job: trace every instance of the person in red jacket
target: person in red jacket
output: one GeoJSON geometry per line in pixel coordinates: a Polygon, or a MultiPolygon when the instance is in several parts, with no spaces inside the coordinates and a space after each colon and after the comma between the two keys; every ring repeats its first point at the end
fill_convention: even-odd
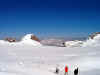
{"type": "Polygon", "coordinates": [[[65,66],[65,75],[68,75],[68,66],[65,66]]]}

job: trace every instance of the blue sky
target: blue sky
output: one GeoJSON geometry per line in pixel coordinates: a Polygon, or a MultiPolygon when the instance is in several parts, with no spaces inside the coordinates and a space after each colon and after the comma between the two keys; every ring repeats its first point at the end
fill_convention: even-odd
{"type": "Polygon", "coordinates": [[[100,4],[99,0],[0,0],[0,35],[1,33],[0,37],[5,36],[20,36],[27,33],[35,33],[36,35],[41,37],[46,36],[63,36],[61,37],[68,36],[72,37],[75,36],[83,36],[83,37],[88,35],[89,33],[96,32],[100,31],[100,4]]]}

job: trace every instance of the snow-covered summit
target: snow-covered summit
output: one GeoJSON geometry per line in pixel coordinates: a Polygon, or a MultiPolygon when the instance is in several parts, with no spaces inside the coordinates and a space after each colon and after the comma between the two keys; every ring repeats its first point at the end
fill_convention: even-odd
{"type": "Polygon", "coordinates": [[[66,47],[85,47],[92,46],[90,47],[100,46],[100,32],[97,32],[92,34],[87,38],[89,39],[82,41],[77,40],[71,41],[66,41],[65,44],[66,47]]]}
{"type": "Polygon", "coordinates": [[[94,32],[96,33],[92,33],[89,37],[91,39],[95,39],[93,38],[100,34],[100,32],[94,32]]]}
{"type": "MultiPolygon", "coordinates": [[[[39,46],[41,45],[39,41],[35,40],[36,39],[36,36],[32,34],[28,34],[22,38],[21,43],[22,43],[30,45],[39,46]],[[35,37],[34,39],[31,37],[35,37]]],[[[38,38],[37,37],[37,39],[38,39],[38,38]]]]}
{"type": "Polygon", "coordinates": [[[21,45],[19,46],[28,45],[37,46],[41,46],[40,42],[37,40],[39,40],[35,35],[31,34],[28,34],[24,36],[21,40],[22,41],[16,42],[12,42],[1,40],[0,41],[0,45],[12,45],[10,46],[15,45],[13,46],[21,45]]]}
{"type": "Polygon", "coordinates": [[[97,32],[93,34],[83,43],[83,46],[100,46],[100,32],[97,32]]]}
{"type": "Polygon", "coordinates": [[[34,36],[34,34],[29,34],[25,35],[22,39],[22,41],[29,40],[30,40],[32,35],[34,36]]]}

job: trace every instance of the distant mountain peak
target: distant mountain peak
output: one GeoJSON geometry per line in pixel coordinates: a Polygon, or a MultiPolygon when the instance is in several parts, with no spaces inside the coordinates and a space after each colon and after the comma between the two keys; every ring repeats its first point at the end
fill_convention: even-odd
{"type": "Polygon", "coordinates": [[[89,37],[89,38],[94,39],[94,37],[96,37],[99,33],[100,35],[100,32],[94,32],[96,33],[92,33],[89,37]]]}

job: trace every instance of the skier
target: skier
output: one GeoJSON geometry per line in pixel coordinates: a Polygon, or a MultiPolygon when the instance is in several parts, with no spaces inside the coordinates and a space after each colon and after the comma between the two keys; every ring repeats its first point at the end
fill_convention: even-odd
{"type": "Polygon", "coordinates": [[[65,75],[68,75],[68,66],[65,66],[65,75]]]}
{"type": "Polygon", "coordinates": [[[67,47],[65,46],[65,42],[62,43],[63,47],[67,47]]]}
{"type": "Polygon", "coordinates": [[[74,75],[78,75],[78,66],[74,71],[74,75]]]}

